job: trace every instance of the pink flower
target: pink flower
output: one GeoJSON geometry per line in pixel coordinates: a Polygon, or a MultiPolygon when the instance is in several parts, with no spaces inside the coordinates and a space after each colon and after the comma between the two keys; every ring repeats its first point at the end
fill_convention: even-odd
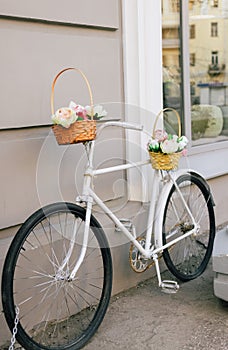
{"type": "Polygon", "coordinates": [[[168,133],[167,135],[166,131],[158,129],[158,130],[155,131],[155,138],[158,142],[162,142],[166,140],[168,137],[168,133]]]}
{"type": "Polygon", "coordinates": [[[87,117],[87,116],[85,108],[79,105],[77,105],[75,109],[75,111],[78,116],[79,117],[85,120],[89,119],[87,117]]]}
{"type": "Polygon", "coordinates": [[[87,113],[86,109],[83,106],[75,104],[75,103],[71,101],[69,107],[73,109],[78,117],[79,120],[88,120],[87,113]]]}
{"type": "Polygon", "coordinates": [[[181,152],[183,156],[187,156],[188,151],[186,150],[188,149],[183,149],[181,152]]]}

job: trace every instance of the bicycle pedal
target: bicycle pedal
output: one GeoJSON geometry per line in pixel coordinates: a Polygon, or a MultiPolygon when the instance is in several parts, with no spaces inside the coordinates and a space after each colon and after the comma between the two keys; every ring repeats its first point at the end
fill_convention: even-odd
{"type": "Polygon", "coordinates": [[[165,280],[163,281],[162,281],[160,286],[162,291],[166,293],[171,294],[175,293],[179,290],[179,286],[177,282],[175,281],[165,280]]]}

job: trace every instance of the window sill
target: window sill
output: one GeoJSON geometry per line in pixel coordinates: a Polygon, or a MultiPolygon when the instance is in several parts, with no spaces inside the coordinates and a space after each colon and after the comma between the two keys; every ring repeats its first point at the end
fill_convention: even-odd
{"type": "MultiPolygon", "coordinates": [[[[228,136],[224,135],[220,135],[216,137],[200,138],[196,140],[192,141],[192,145],[193,147],[197,146],[206,145],[212,144],[213,146],[214,147],[217,143],[218,142],[228,141],[228,136]]],[[[228,143],[227,146],[228,148],[228,143]]]]}

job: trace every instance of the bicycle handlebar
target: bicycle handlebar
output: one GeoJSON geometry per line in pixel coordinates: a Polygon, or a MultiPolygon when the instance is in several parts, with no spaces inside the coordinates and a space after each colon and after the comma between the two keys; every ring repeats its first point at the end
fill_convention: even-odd
{"type": "Polygon", "coordinates": [[[98,130],[98,135],[105,127],[114,126],[121,127],[127,129],[142,131],[144,129],[143,125],[141,125],[125,122],[113,121],[109,121],[107,122],[103,122],[105,123],[101,125],[98,130]]]}

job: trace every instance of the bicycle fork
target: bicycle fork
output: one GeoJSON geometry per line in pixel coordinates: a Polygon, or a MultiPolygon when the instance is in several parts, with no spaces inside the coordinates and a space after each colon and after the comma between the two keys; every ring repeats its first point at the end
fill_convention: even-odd
{"type": "Polygon", "coordinates": [[[68,264],[70,260],[72,253],[74,249],[75,241],[78,227],[77,222],[75,222],[70,244],[66,255],[63,261],[56,274],[56,278],[59,279],[65,279],[69,281],[73,280],[85,257],[86,252],[88,244],[88,240],[90,227],[90,221],[92,209],[92,198],[86,200],[87,208],[86,212],[85,225],[82,245],[79,257],[73,269],[70,274],[67,274],[63,273],[64,269],[68,264]]]}
{"type": "MultiPolygon", "coordinates": [[[[93,157],[94,149],[94,141],[85,146],[88,157],[88,166],[87,171],[85,175],[83,187],[83,195],[76,198],[76,202],[81,203],[86,203],[86,210],[85,225],[82,245],[79,257],[73,269],[67,278],[70,281],[74,279],[76,274],[80,267],[85,257],[87,249],[88,243],[91,216],[92,212],[93,199],[88,193],[88,189],[91,184],[91,166],[93,157]]],[[[73,238],[70,245],[69,249],[63,262],[59,270],[61,272],[68,262],[70,258],[73,251],[75,238],[77,231],[77,226],[75,225],[74,229],[73,238]]]]}

